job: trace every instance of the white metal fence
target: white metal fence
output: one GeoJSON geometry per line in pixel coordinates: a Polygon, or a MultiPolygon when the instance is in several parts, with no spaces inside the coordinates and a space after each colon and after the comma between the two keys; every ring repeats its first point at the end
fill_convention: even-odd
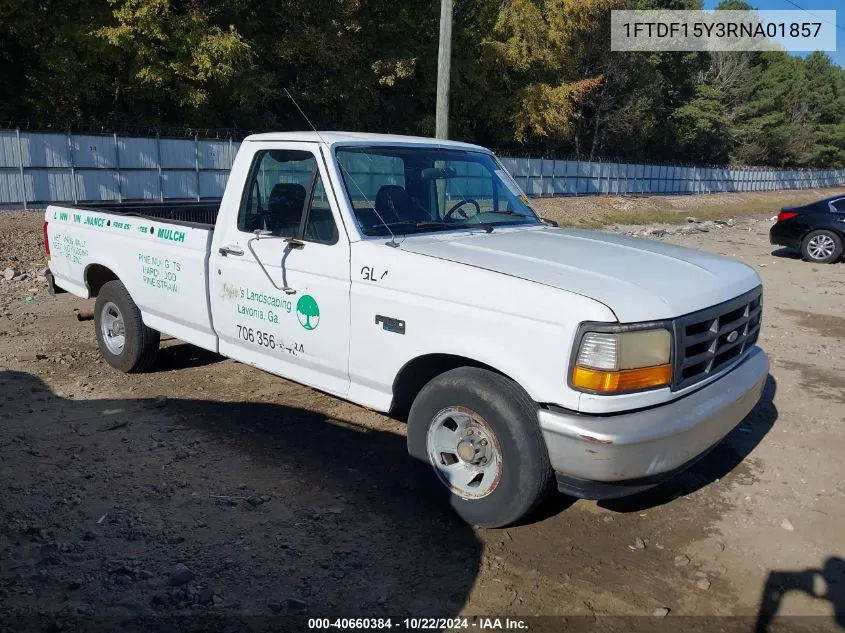
{"type": "MultiPolygon", "coordinates": [[[[23,132],[16,130],[0,130],[0,207],[40,206],[51,201],[75,202],[116,200],[212,199],[221,197],[239,144],[230,140],[185,139],[23,132]]],[[[506,157],[501,160],[529,196],[582,195],[685,194],[815,188],[845,185],[845,170],[782,170],[760,167],[717,167],[658,165],[506,157]]]]}

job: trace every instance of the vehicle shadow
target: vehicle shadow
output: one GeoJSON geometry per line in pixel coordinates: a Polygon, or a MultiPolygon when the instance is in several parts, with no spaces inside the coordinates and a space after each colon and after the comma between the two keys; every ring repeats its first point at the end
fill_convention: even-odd
{"type": "Polygon", "coordinates": [[[618,499],[600,501],[599,505],[615,512],[638,512],[668,503],[679,497],[690,494],[731,473],[742,463],[769,432],[778,418],[778,412],[774,402],[777,386],[775,378],[769,373],[759,402],[746,418],[703,458],[686,470],[659,486],[638,494],[618,499]]]}
{"type": "Polygon", "coordinates": [[[471,528],[458,520],[448,508],[446,488],[436,491],[420,483],[427,466],[408,458],[403,435],[360,426],[310,410],[276,403],[224,402],[189,399],[70,400],[58,396],[37,377],[23,372],[1,371],[0,380],[0,487],[3,521],[0,527],[0,630],[33,630],[37,622],[61,631],[206,630],[306,630],[307,617],[456,616],[464,605],[480,568],[483,545],[471,528]]]}
{"type": "Polygon", "coordinates": [[[159,349],[154,365],[147,371],[154,373],[177,370],[208,365],[227,360],[222,355],[182,342],[167,346],[163,346],[159,349]]]}
{"type": "Polygon", "coordinates": [[[799,251],[785,247],[774,249],[771,253],[772,256],[779,257],[787,259],[791,259],[798,260],[802,259],[802,255],[799,251]]]}
{"type": "Polygon", "coordinates": [[[800,618],[789,618],[789,616],[776,616],[782,601],[789,592],[800,592],[819,600],[825,600],[831,603],[834,613],[833,620],[841,629],[845,630],[845,559],[835,556],[827,559],[822,568],[791,571],[774,571],[770,573],[764,586],[756,622],[755,633],[768,633],[770,627],[780,629],[779,620],[790,620],[790,625],[800,618]]]}

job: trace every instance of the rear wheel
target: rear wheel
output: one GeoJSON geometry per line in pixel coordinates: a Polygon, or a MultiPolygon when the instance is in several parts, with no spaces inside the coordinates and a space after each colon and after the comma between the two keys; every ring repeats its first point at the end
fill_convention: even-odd
{"type": "Polygon", "coordinates": [[[123,284],[116,279],[103,285],[98,294],[95,305],[94,319],[97,341],[101,353],[110,366],[128,373],[141,372],[149,368],[155,360],[160,345],[160,334],[143,323],[140,311],[123,284]]]}
{"type": "Polygon", "coordinates": [[[805,261],[816,263],[832,263],[836,261],[841,257],[843,250],[843,246],[841,237],[833,231],[825,230],[817,230],[808,234],[804,239],[802,243],[802,254],[805,261]]]}
{"type": "Polygon", "coordinates": [[[426,474],[435,488],[449,497],[450,506],[468,523],[484,527],[501,527],[514,523],[531,511],[545,496],[551,487],[552,471],[537,420],[537,406],[519,386],[503,376],[479,368],[459,368],[436,377],[423,388],[412,405],[408,420],[408,447],[410,455],[428,466],[426,474]]]}

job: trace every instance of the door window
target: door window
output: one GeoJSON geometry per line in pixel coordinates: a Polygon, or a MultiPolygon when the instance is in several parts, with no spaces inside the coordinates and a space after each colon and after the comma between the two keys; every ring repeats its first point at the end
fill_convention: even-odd
{"type": "Polygon", "coordinates": [[[336,227],[321,176],[317,172],[306,217],[303,239],[310,241],[328,243],[335,243],[338,237],[336,227]]]}
{"type": "Polygon", "coordinates": [[[237,225],[239,230],[245,232],[266,231],[273,235],[334,244],[337,240],[337,230],[315,157],[311,152],[299,150],[266,150],[257,152],[250,173],[239,212],[237,225]]]}

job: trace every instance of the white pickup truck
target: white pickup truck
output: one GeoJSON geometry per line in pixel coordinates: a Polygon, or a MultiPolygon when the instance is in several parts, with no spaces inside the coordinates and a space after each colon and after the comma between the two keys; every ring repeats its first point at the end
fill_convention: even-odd
{"type": "Polygon", "coordinates": [[[127,203],[108,206],[48,206],[44,226],[53,284],[83,298],[95,297],[95,330],[101,352],[110,365],[125,372],[141,372],[155,362],[160,332],[367,407],[407,417],[407,448],[435,486],[446,485],[453,508],[469,523],[500,527],[515,522],[535,507],[555,482],[560,491],[584,498],[611,498],[646,490],[694,462],[741,422],[758,402],[768,374],[768,356],[757,346],[762,307],[761,281],[753,269],[731,259],[656,242],[553,226],[537,216],[514,180],[489,150],[460,142],[349,132],[255,134],[242,143],[220,203],[127,203]]]}

